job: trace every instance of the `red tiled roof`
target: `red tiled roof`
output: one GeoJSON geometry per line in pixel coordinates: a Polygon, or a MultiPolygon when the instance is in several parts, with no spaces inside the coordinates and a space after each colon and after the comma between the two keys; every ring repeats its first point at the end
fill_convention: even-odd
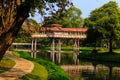
{"type": "Polygon", "coordinates": [[[60,24],[51,24],[51,27],[62,27],[62,25],[60,24]]]}
{"type": "Polygon", "coordinates": [[[56,27],[50,27],[52,28],[46,27],[42,27],[41,26],[40,31],[49,31],[56,32],[54,31],[61,32],[59,31],[66,32],[86,32],[87,30],[87,28],[68,28],[56,27]]]}

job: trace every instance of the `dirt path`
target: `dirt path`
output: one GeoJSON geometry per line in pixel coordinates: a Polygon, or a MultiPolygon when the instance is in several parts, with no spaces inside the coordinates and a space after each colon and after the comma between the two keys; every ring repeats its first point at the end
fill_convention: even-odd
{"type": "Polygon", "coordinates": [[[32,62],[22,58],[17,57],[12,55],[11,52],[7,52],[6,55],[7,57],[15,61],[16,63],[14,67],[8,71],[5,72],[0,74],[0,80],[18,80],[18,78],[24,76],[24,75],[29,73],[33,70],[34,66],[34,64],[32,62]]]}

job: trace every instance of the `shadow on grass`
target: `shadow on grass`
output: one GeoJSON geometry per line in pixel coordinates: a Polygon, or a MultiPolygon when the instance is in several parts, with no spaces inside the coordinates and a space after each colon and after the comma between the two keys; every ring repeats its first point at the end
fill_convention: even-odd
{"type": "Polygon", "coordinates": [[[0,73],[7,71],[12,68],[4,67],[0,67],[0,73]]]}
{"type": "Polygon", "coordinates": [[[41,80],[41,78],[39,76],[31,74],[28,74],[19,79],[24,80],[41,80]]]}

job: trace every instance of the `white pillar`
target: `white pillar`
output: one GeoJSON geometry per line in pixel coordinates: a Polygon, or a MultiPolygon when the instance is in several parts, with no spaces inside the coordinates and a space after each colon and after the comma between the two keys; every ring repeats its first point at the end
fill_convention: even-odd
{"type": "Polygon", "coordinates": [[[55,60],[55,55],[54,57],[55,53],[55,39],[53,37],[51,47],[51,56],[53,63],[55,60]]]}
{"type": "Polygon", "coordinates": [[[78,53],[80,49],[79,40],[79,39],[77,39],[77,45],[78,53]]]}
{"type": "Polygon", "coordinates": [[[34,39],[34,58],[36,58],[37,48],[37,39],[34,39]]]}
{"type": "Polygon", "coordinates": [[[31,56],[33,59],[34,49],[34,39],[32,37],[31,49],[31,56]]]}
{"type": "Polygon", "coordinates": [[[62,40],[58,39],[57,48],[57,56],[58,64],[62,63],[61,62],[61,41],[62,40]]]}
{"type": "MultiPolygon", "coordinates": [[[[78,56],[80,52],[80,46],[79,39],[77,39],[77,54],[76,52],[77,56],[78,56]]],[[[79,59],[77,57],[77,64],[79,64],[79,59]]]]}
{"type": "Polygon", "coordinates": [[[77,62],[77,39],[74,39],[73,52],[73,60],[76,65],[77,62]]]}

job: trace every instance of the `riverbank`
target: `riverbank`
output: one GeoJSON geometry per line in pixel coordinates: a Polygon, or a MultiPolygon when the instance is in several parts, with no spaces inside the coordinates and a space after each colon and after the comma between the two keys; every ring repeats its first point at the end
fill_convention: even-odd
{"type": "MultiPolygon", "coordinates": [[[[67,75],[63,69],[59,66],[58,66],[51,62],[43,60],[39,58],[35,59],[31,58],[29,54],[27,52],[19,51],[14,51],[13,54],[20,57],[30,60],[39,64],[43,66],[46,70],[48,74],[47,80],[69,80],[69,77],[68,79],[67,75]]],[[[37,77],[34,75],[33,74],[32,77],[33,79],[30,80],[45,80],[47,79],[40,78],[38,75],[37,77]]],[[[26,80],[27,79],[28,80],[29,78],[30,76],[31,78],[31,76],[25,75],[27,76],[22,77],[21,80],[26,80]]],[[[44,74],[44,73],[45,72],[41,73],[44,74]]]]}

